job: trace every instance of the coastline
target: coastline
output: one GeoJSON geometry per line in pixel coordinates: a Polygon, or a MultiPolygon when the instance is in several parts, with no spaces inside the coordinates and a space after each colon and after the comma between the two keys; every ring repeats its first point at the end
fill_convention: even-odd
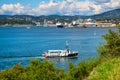
{"type": "MultiPolygon", "coordinates": [[[[26,25],[27,24],[23,25],[17,25],[19,24],[15,25],[0,25],[0,27],[58,27],[54,25],[38,25],[40,26],[36,25],[30,25],[32,24],[26,25]]],[[[85,27],[83,26],[78,27],[80,26],[74,26],[66,27],[66,26],[63,28],[117,28],[117,26],[103,26],[105,27],[101,26],[92,27],[94,26],[85,27]]]]}

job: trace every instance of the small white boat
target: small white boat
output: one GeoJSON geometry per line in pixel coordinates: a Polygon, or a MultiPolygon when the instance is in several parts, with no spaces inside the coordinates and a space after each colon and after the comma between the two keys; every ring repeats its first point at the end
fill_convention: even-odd
{"type": "Polygon", "coordinates": [[[78,53],[78,51],[75,51],[71,52],[68,47],[68,44],[66,44],[66,49],[64,50],[48,50],[48,53],[46,52],[43,53],[43,56],[47,58],[54,57],[77,57],[78,53]]]}

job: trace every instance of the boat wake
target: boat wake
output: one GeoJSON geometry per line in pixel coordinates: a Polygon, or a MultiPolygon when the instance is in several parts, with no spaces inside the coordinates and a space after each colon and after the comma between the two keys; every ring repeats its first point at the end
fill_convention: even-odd
{"type": "Polygon", "coordinates": [[[36,58],[40,59],[44,59],[44,57],[40,56],[16,56],[12,57],[0,57],[0,61],[1,60],[5,59],[3,60],[8,59],[12,59],[10,60],[15,59],[38,59],[36,58]]]}

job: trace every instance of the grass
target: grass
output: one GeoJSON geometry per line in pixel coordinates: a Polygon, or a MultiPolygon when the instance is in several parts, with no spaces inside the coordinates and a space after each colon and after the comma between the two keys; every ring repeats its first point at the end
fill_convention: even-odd
{"type": "Polygon", "coordinates": [[[103,64],[99,64],[93,72],[88,78],[88,80],[120,80],[120,58],[115,58],[111,60],[108,60],[108,61],[101,63],[103,64]]]}

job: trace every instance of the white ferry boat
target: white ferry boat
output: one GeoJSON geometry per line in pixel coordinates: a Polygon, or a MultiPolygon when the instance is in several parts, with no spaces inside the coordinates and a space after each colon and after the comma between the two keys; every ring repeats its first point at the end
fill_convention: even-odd
{"type": "Polygon", "coordinates": [[[57,24],[56,22],[56,26],[59,28],[64,28],[64,25],[62,23],[58,22],[57,24]]]}
{"type": "Polygon", "coordinates": [[[64,50],[48,50],[48,53],[46,52],[43,53],[43,55],[45,58],[56,57],[77,57],[78,53],[78,51],[75,51],[71,52],[68,47],[68,45],[66,45],[66,49],[64,50]]]}

